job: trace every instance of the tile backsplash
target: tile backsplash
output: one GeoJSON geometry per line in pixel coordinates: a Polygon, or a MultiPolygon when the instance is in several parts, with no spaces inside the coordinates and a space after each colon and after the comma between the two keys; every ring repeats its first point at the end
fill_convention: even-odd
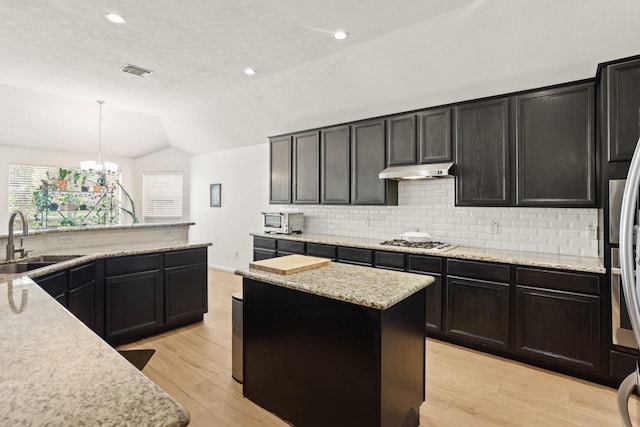
{"type": "Polygon", "coordinates": [[[361,206],[283,205],[277,207],[283,211],[305,213],[305,231],[311,233],[359,237],[384,240],[399,237],[403,232],[419,230],[433,234],[437,240],[465,246],[585,256],[598,256],[598,240],[588,236],[588,227],[596,227],[598,223],[598,210],[594,208],[533,208],[455,207],[454,179],[441,179],[421,181],[399,181],[399,206],[361,206]]]}

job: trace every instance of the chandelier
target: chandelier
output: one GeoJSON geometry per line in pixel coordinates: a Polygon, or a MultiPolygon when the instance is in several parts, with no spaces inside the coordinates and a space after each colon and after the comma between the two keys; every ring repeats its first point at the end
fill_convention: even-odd
{"type": "Polygon", "coordinates": [[[106,162],[102,163],[101,158],[101,151],[102,145],[101,136],[102,114],[102,105],[106,102],[102,100],[98,100],[96,101],[99,105],[98,137],[98,153],[97,162],[93,160],[81,161],[80,164],[81,169],[93,172],[102,173],[113,173],[117,172],[119,165],[115,163],[111,162],[106,162]]]}

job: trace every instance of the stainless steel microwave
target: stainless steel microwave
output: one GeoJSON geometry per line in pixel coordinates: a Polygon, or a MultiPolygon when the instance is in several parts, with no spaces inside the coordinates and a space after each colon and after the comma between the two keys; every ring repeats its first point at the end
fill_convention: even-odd
{"type": "Polygon", "coordinates": [[[302,233],[304,222],[304,213],[274,213],[262,212],[264,220],[263,221],[263,231],[266,233],[290,234],[297,233],[302,233]]]}

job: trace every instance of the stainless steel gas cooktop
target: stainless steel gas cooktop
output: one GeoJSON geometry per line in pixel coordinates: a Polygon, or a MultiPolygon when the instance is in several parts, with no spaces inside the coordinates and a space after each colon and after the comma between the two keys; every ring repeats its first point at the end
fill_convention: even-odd
{"type": "Polygon", "coordinates": [[[392,246],[414,248],[427,249],[439,252],[445,252],[458,246],[447,243],[431,241],[419,242],[415,242],[399,239],[394,239],[386,241],[380,243],[383,245],[387,245],[392,246]]]}

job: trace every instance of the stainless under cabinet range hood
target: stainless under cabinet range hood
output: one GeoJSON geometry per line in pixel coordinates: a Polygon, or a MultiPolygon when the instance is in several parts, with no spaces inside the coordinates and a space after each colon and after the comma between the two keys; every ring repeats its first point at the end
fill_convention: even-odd
{"type": "Polygon", "coordinates": [[[408,180],[411,179],[424,179],[441,178],[454,177],[449,172],[454,163],[440,163],[438,164],[424,164],[416,165],[394,166],[388,167],[378,174],[380,179],[408,180]]]}

